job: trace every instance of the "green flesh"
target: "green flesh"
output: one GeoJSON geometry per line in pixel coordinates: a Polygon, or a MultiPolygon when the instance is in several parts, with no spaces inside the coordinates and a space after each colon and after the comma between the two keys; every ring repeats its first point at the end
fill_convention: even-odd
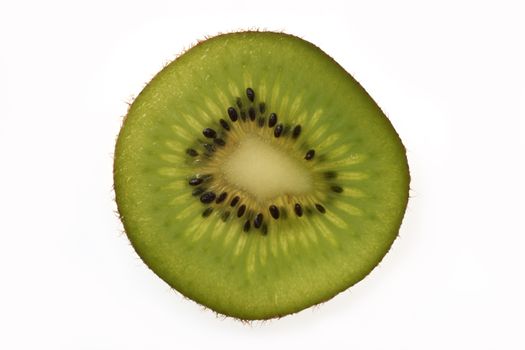
{"type": "Polygon", "coordinates": [[[361,86],[335,62],[315,46],[296,37],[276,33],[246,32],[218,36],[195,46],[166,67],[151,81],[132,104],[118,138],[115,155],[114,176],[117,205],[127,234],[138,254],[157,275],[182,294],[220,313],[242,319],[266,319],[293,313],[331,298],[365,277],[380,261],[396,238],[408,199],[409,174],[404,147],[389,121],[361,86]],[[185,150],[190,147],[201,151],[198,142],[205,127],[217,127],[219,117],[228,120],[227,108],[234,105],[238,96],[247,104],[246,87],[254,88],[257,101],[265,101],[267,113],[275,112],[283,123],[302,126],[302,132],[295,147],[301,150],[314,148],[316,153],[314,177],[329,170],[338,173],[334,183],[345,189],[341,194],[328,191],[322,201],[326,214],[315,212],[299,218],[289,211],[287,219],[270,220],[267,236],[254,230],[242,232],[242,221],[235,218],[222,223],[219,208],[206,219],[200,215],[206,207],[192,193],[187,181],[195,172],[195,166],[185,150]]]}

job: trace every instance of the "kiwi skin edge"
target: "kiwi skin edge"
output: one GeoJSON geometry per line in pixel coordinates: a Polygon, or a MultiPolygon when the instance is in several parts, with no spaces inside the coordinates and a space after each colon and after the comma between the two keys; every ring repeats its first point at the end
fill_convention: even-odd
{"type": "MultiPolygon", "coordinates": [[[[146,236],[150,239],[149,235],[144,233],[144,228],[137,224],[141,219],[137,220],[137,206],[129,202],[129,197],[137,197],[138,193],[133,193],[123,174],[130,168],[134,156],[130,156],[133,146],[129,140],[137,134],[134,128],[132,133],[128,121],[128,116],[136,114],[138,110],[144,111],[147,104],[147,99],[152,90],[158,89],[157,83],[163,79],[163,70],[153,78],[130,106],[128,113],[123,120],[123,125],[119,134],[115,152],[114,175],[114,185],[119,216],[132,245],[142,259],[150,269],[173,288],[188,298],[220,314],[242,320],[266,319],[277,318],[300,311],[308,307],[322,303],[328,300],[361,280],[377,266],[389,249],[397,235],[408,201],[410,177],[406,155],[406,151],[397,133],[389,121],[372,99],[368,97],[367,106],[370,110],[377,109],[377,113],[382,114],[381,128],[387,129],[390,136],[396,139],[396,156],[400,157],[397,173],[402,174],[399,178],[400,193],[404,195],[397,198],[396,207],[397,216],[391,219],[391,230],[395,231],[388,234],[389,239],[382,242],[381,254],[377,254],[361,268],[359,273],[352,276],[351,280],[332,290],[322,297],[318,297],[315,303],[310,302],[306,305],[293,305],[285,310],[277,311],[251,313],[250,310],[243,312],[238,309],[232,311],[222,305],[212,305],[194,290],[187,289],[183,283],[175,278],[166,266],[163,266],[162,251],[144,253],[152,240],[146,244],[141,239],[146,236]],[[124,156],[126,160],[126,164],[121,163],[124,156]]],[[[258,32],[247,32],[224,34],[198,42],[196,45],[179,55],[175,62],[192,50],[203,45],[210,40],[220,40],[223,36],[234,35],[251,35],[257,33],[265,35],[283,36],[295,40],[302,40],[290,35],[279,33],[258,32]]],[[[351,77],[354,88],[359,90],[360,98],[365,99],[368,95],[360,85],[341,67],[318,48],[309,43],[309,50],[316,50],[340,70],[340,74],[351,77]]],[[[132,122],[138,125],[137,117],[132,117],[136,119],[132,122]]]]}

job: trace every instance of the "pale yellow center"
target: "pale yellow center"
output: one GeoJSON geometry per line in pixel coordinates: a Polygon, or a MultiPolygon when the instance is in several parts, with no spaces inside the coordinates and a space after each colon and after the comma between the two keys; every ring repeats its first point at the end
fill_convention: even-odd
{"type": "Polygon", "coordinates": [[[254,134],[248,134],[239,142],[238,146],[226,158],[221,169],[227,182],[253,195],[258,200],[262,201],[269,200],[284,195],[298,195],[312,193],[313,183],[310,171],[302,164],[303,160],[297,159],[271,144],[271,140],[266,141],[262,138],[254,134]]]}

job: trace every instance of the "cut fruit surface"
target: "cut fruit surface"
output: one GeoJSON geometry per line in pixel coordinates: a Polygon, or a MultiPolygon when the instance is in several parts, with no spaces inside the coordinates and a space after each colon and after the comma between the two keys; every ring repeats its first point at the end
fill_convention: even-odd
{"type": "Polygon", "coordinates": [[[278,147],[272,146],[272,142],[267,142],[255,135],[247,135],[218,167],[224,175],[226,182],[252,195],[257,200],[263,202],[278,198],[284,194],[293,195],[306,195],[312,192],[313,188],[312,172],[303,165],[300,159],[292,157],[278,147]]]}
{"type": "Polygon", "coordinates": [[[389,121],[363,88],[333,60],[314,45],[290,35],[266,32],[243,32],[217,36],[196,45],[163,69],[146,87],[132,104],[122,126],[116,146],[114,172],[117,205],[126,232],[137,253],[152,270],[171,286],[186,296],[220,313],[242,319],[266,319],[290,314],[329,299],[362,279],[375,267],[386,253],[397,235],[408,200],[409,175],[404,146],[389,121]]]}

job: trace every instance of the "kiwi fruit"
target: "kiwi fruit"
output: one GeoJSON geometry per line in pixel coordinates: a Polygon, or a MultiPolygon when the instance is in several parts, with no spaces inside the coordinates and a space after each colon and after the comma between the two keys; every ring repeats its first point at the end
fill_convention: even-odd
{"type": "Polygon", "coordinates": [[[172,287],[187,297],[221,314],[244,320],[267,319],[291,314],[327,300],[361,280],[380,262],[397,236],[407,204],[410,179],[405,149],[393,126],[365,90],[336,62],[313,44],[294,36],[271,32],[240,32],[220,35],[198,43],[162,69],[133,101],[123,122],[116,145],[114,165],[114,184],[119,215],[133,247],[149,268],[172,287]]]}

